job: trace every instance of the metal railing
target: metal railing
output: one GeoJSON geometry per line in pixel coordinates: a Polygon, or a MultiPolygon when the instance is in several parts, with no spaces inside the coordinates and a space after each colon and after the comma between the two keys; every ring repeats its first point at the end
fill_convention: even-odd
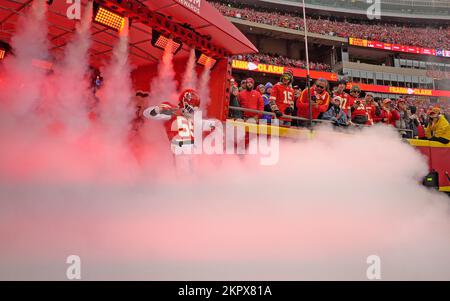
{"type": "MultiPolygon", "coordinates": [[[[264,115],[268,115],[276,117],[276,114],[272,112],[262,111],[251,109],[243,108],[241,107],[229,106],[229,109],[232,110],[246,112],[259,114],[264,115]]],[[[301,117],[294,116],[288,115],[283,114],[280,118],[309,122],[309,119],[301,117]]],[[[331,123],[331,121],[327,120],[315,119],[311,120],[314,122],[331,123]]]]}
{"type": "MultiPolygon", "coordinates": [[[[272,112],[263,111],[245,108],[233,106],[229,106],[230,111],[231,110],[245,112],[258,114],[263,115],[267,115],[271,116],[276,117],[276,114],[272,112]]],[[[284,115],[279,118],[282,118],[300,121],[304,121],[309,123],[310,121],[309,119],[301,117],[293,116],[282,114],[284,115]]],[[[414,131],[410,129],[398,129],[397,127],[398,132],[402,133],[403,132],[409,133],[409,138],[414,138],[414,131]]],[[[315,119],[312,120],[313,123],[325,123],[332,124],[333,122],[329,120],[315,119]]],[[[354,127],[359,128],[370,127],[370,125],[367,125],[353,124],[354,127]]],[[[302,126],[297,126],[300,127],[304,127],[302,126]]]]}

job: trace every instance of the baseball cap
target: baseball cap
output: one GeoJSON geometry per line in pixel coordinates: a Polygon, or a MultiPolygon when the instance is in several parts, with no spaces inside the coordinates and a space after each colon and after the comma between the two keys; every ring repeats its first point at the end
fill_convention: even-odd
{"type": "Polygon", "coordinates": [[[440,110],[441,111],[439,107],[434,107],[430,109],[427,114],[429,115],[434,114],[440,114],[440,110]]]}
{"type": "Polygon", "coordinates": [[[385,105],[393,102],[392,101],[392,100],[388,98],[383,100],[383,105],[385,105]]]}

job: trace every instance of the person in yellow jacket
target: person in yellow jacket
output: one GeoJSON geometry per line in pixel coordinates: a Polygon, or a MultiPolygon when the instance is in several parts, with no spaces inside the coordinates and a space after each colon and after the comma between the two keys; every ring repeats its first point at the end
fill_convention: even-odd
{"type": "Polygon", "coordinates": [[[433,107],[428,113],[430,119],[428,127],[426,128],[425,135],[428,140],[435,141],[445,144],[448,144],[450,141],[450,125],[443,114],[442,115],[439,107],[433,107]]]}

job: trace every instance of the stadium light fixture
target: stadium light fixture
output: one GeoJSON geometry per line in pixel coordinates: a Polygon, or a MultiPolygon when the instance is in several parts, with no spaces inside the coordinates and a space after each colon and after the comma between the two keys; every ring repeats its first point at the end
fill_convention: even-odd
{"type": "Polygon", "coordinates": [[[172,41],[172,53],[175,54],[179,51],[180,51],[182,47],[182,43],[171,38],[163,35],[162,33],[154,29],[152,31],[152,35],[151,44],[155,47],[160,49],[165,50],[169,41],[172,41]]]}
{"type": "Polygon", "coordinates": [[[194,51],[196,52],[197,64],[199,64],[211,70],[215,65],[217,61],[217,60],[212,57],[206,55],[200,51],[198,50],[194,51]]]}
{"type": "Polygon", "coordinates": [[[7,55],[12,53],[12,51],[11,47],[7,42],[0,40],[0,61],[5,59],[5,58],[7,55]]]}
{"type": "MultiPolygon", "coordinates": [[[[176,42],[175,46],[186,44],[190,47],[201,50],[202,52],[215,58],[224,58],[231,55],[227,50],[221,47],[215,47],[211,36],[205,36],[195,31],[189,20],[187,23],[181,24],[176,21],[171,17],[161,13],[157,10],[152,9],[143,3],[150,1],[134,0],[93,0],[94,4],[128,18],[132,22],[141,23],[162,33],[166,38],[171,39],[176,42]]],[[[152,45],[157,48],[156,41],[152,45]]],[[[158,45],[165,44],[163,40],[158,45]]],[[[174,47],[177,49],[180,47],[174,47]]]]}
{"type": "Polygon", "coordinates": [[[98,5],[94,5],[94,22],[112,29],[118,32],[120,32],[123,28],[125,24],[125,17],[109,10],[103,7],[98,5]]]}

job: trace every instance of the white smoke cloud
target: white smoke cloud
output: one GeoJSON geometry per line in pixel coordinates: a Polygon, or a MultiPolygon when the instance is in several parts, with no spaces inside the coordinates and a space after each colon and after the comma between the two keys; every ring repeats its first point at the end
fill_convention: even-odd
{"type": "MultiPolygon", "coordinates": [[[[136,141],[130,141],[128,133],[133,112],[129,106],[131,92],[127,32],[123,31],[109,65],[105,69],[105,82],[100,94],[99,118],[74,139],[67,139],[66,133],[48,125],[48,107],[42,106],[31,122],[28,118],[6,120],[11,111],[1,107],[0,137],[0,280],[9,279],[65,279],[66,259],[70,254],[80,255],[83,280],[324,280],[366,280],[367,256],[377,255],[381,258],[382,280],[450,280],[450,210],[447,196],[425,189],[419,182],[427,172],[426,160],[413,148],[400,140],[396,131],[386,127],[375,127],[348,134],[336,133],[328,128],[319,129],[313,140],[302,137],[280,143],[280,161],[275,166],[261,167],[257,156],[210,156],[202,155],[174,160],[162,123],[147,122],[136,141]],[[178,173],[180,160],[189,172],[178,173]]],[[[16,102],[37,103],[57,97],[62,73],[51,76],[39,75],[50,82],[36,81],[30,93],[17,93],[16,102]]],[[[158,79],[152,83],[152,98],[159,103],[176,92],[170,53],[165,54],[158,79]]],[[[11,82],[7,85],[10,96],[30,73],[21,63],[36,55],[20,54],[8,63],[13,68],[4,70],[6,75],[16,74],[17,83],[11,82]]],[[[77,37],[66,52],[65,62],[69,65],[78,59],[84,64],[88,33],[77,37]]],[[[31,27],[46,27],[38,17],[31,26],[21,25],[17,39],[22,41],[31,27]]],[[[83,121],[85,116],[76,114],[60,121],[63,127],[83,121]]],[[[38,56],[47,53],[40,38],[33,42],[41,48],[38,56]]],[[[82,65],[73,76],[79,78],[85,69],[82,65]]],[[[77,93],[80,103],[84,102],[83,93],[77,93]]]]}
{"type": "Polygon", "coordinates": [[[105,77],[104,85],[99,93],[100,102],[99,103],[101,124],[104,126],[105,135],[110,135],[116,139],[126,139],[130,124],[134,113],[130,103],[132,95],[131,81],[130,76],[130,68],[128,60],[128,19],[120,36],[118,42],[113,50],[113,55],[110,64],[105,68],[104,72],[105,77]]]}
{"type": "Polygon", "coordinates": [[[197,88],[197,76],[195,66],[196,68],[196,62],[195,49],[191,49],[185,72],[183,76],[182,85],[181,84],[182,89],[180,90],[192,89],[196,90],[197,88]]]}
{"type": "MultiPolygon", "coordinates": [[[[76,32],[72,41],[65,47],[65,55],[61,65],[56,66],[53,81],[49,81],[57,90],[55,95],[51,95],[47,97],[49,105],[49,111],[54,111],[56,120],[62,120],[66,126],[66,130],[78,134],[82,133],[89,127],[88,112],[88,100],[92,101],[92,96],[89,90],[88,73],[89,64],[88,63],[88,51],[91,45],[90,35],[90,29],[93,11],[92,12],[93,3],[88,1],[81,22],[77,24],[76,32]]],[[[54,90],[50,87],[47,87],[46,91],[54,90]]]]}
{"type": "Polygon", "coordinates": [[[200,107],[203,112],[206,112],[211,100],[210,95],[209,82],[210,84],[210,72],[211,72],[209,68],[204,68],[199,81],[199,95],[201,100],[201,104],[200,107]]]}
{"type": "Polygon", "coordinates": [[[170,102],[176,104],[178,97],[177,88],[177,84],[175,80],[175,73],[173,67],[173,55],[172,51],[173,43],[170,39],[164,51],[162,59],[159,64],[158,69],[158,76],[154,77],[151,82],[150,89],[149,101],[151,105],[157,105],[163,102],[170,102]]]}
{"type": "MultiPolygon", "coordinates": [[[[38,276],[47,279],[62,279],[65,274],[58,272],[66,255],[77,254],[85,261],[85,279],[208,280],[287,280],[334,279],[366,280],[367,256],[378,255],[381,259],[383,280],[450,279],[449,201],[447,197],[426,189],[418,183],[428,169],[422,155],[400,140],[395,132],[380,126],[350,136],[320,129],[316,138],[282,143],[280,163],[271,167],[260,167],[256,158],[220,157],[193,157],[191,164],[192,172],[188,178],[168,178],[166,171],[175,167],[165,162],[145,167],[128,163],[139,170],[131,180],[104,174],[110,180],[66,181],[47,175],[46,183],[6,181],[2,186],[2,209],[0,215],[3,242],[8,242],[2,250],[0,279],[31,278],[43,262],[47,269],[38,276]]],[[[72,154],[84,165],[86,155],[82,149],[72,154]]],[[[61,166],[61,172],[70,173],[73,166],[61,166]]],[[[103,148],[96,158],[105,161],[103,148]]],[[[132,157],[116,159],[135,162],[132,157]]]]}
{"type": "Polygon", "coordinates": [[[9,114],[15,116],[22,118],[31,114],[39,105],[42,82],[46,71],[42,69],[33,66],[33,62],[45,60],[49,60],[47,37],[46,15],[47,11],[47,6],[44,0],[38,0],[32,2],[31,6],[24,15],[19,16],[17,34],[11,39],[11,45],[14,51],[15,56],[8,56],[4,63],[7,76],[4,76],[6,89],[0,89],[0,97],[3,101],[1,103],[3,110],[8,110],[9,114]],[[15,100],[20,99],[20,102],[15,100]]]}

